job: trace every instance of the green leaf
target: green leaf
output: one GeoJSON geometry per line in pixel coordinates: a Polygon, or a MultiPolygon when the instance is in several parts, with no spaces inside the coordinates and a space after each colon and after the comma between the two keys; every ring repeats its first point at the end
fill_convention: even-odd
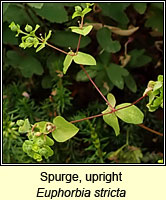
{"type": "MultiPolygon", "coordinates": [[[[126,108],[124,108],[115,112],[116,116],[117,116],[122,120],[127,123],[137,124],[141,124],[143,122],[144,116],[144,115],[140,109],[134,105],[131,106],[126,108]]],[[[117,106],[116,105],[116,109],[130,105],[132,104],[130,103],[125,103],[121,104],[117,106]]]]}
{"type": "Polygon", "coordinates": [[[128,75],[128,71],[124,68],[123,68],[119,65],[112,63],[109,65],[110,66],[106,68],[107,74],[111,82],[120,89],[123,89],[124,87],[124,76],[127,76],[128,75]]]}
{"type": "Polygon", "coordinates": [[[57,75],[57,70],[60,71],[64,70],[63,69],[64,55],[62,54],[58,56],[55,56],[55,53],[52,53],[47,59],[47,67],[49,70],[49,72],[50,76],[54,78],[55,79],[58,74],[57,75]]]}
{"type": "Polygon", "coordinates": [[[56,116],[58,117],[54,118],[53,123],[56,127],[55,131],[53,132],[52,133],[54,139],[58,142],[64,142],[76,135],[76,134],[79,130],[76,126],[72,124],[67,121],[62,117],[60,116],[56,116]]]}
{"type": "Polygon", "coordinates": [[[144,12],[145,12],[147,7],[147,3],[142,3],[138,2],[140,3],[132,3],[133,6],[136,11],[140,14],[144,14],[144,12]]]}
{"type": "Polygon", "coordinates": [[[44,89],[46,89],[51,88],[52,84],[52,77],[48,75],[47,75],[43,77],[41,84],[44,89]]]}
{"type": "Polygon", "coordinates": [[[163,83],[160,81],[156,81],[154,86],[153,91],[157,90],[163,86],[163,83]]]}
{"type": "Polygon", "coordinates": [[[28,23],[29,24],[33,23],[32,22],[27,13],[25,10],[26,9],[21,8],[23,7],[19,5],[13,2],[14,3],[10,3],[10,5],[8,7],[7,12],[4,13],[3,17],[3,21],[8,21],[6,22],[11,23],[13,20],[16,24],[23,25],[24,25],[28,23]]]}
{"type": "MultiPolygon", "coordinates": [[[[77,48],[78,38],[79,40],[79,35],[76,34],[69,31],[56,31],[55,34],[56,35],[49,40],[55,45],[62,47],[66,47],[69,48],[67,47],[77,48]]],[[[80,45],[80,48],[83,48],[87,46],[91,41],[91,39],[87,36],[83,37],[82,37],[80,45]]]]}
{"type": "Polygon", "coordinates": [[[4,14],[7,10],[9,5],[11,4],[9,3],[3,3],[5,2],[2,3],[3,7],[3,16],[4,14]]]}
{"type": "Polygon", "coordinates": [[[137,87],[136,83],[131,74],[129,74],[129,75],[124,77],[125,83],[128,88],[134,93],[136,93],[137,89],[137,87]]]}
{"type": "Polygon", "coordinates": [[[76,17],[82,17],[82,12],[78,11],[77,11],[73,13],[72,18],[73,19],[76,17]]]}
{"type": "Polygon", "coordinates": [[[31,130],[31,126],[29,120],[27,119],[26,118],[23,124],[23,125],[20,126],[18,131],[21,133],[26,133],[30,131],[31,130]]]}
{"type": "Polygon", "coordinates": [[[91,30],[92,30],[93,26],[91,25],[83,27],[82,26],[82,30],[80,27],[73,26],[71,27],[69,27],[72,31],[73,32],[74,32],[78,34],[80,34],[84,36],[88,35],[91,30]]]}
{"type": "Polygon", "coordinates": [[[41,9],[43,7],[44,3],[27,3],[29,6],[34,8],[41,9]]]}
{"type": "Polygon", "coordinates": [[[48,136],[46,136],[46,139],[45,144],[49,146],[53,146],[54,144],[54,140],[53,140],[48,136]]]}
{"type": "Polygon", "coordinates": [[[113,94],[109,93],[107,95],[108,102],[112,105],[110,106],[115,107],[116,103],[116,100],[113,94]]]}
{"type": "Polygon", "coordinates": [[[157,80],[163,82],[163,75],[158,75],[157,80]]]}
{"type": "Polygon", "coordinates": [[[45,41],[47,41],[51,36],[52,30],[49,30],[49,32],[47,36],[45,37],[45,41]]]}
{"type": "Polygon", "coordinates": [[[84,16],[92,10],[91,8],[85,8],[82,12],[83,16],[84,16]]]}
{"type": "Polygon", "coordinates": [[[82,8],[79,6],[75,6],[75,11],[78,12],[82,12],[82,8]]]}
{"type": "MultiPolygon", "coordinates": [[[[74,56],[68,55],[66,55],[63,65],[64,66],[63,68],[63,72],[65,75],[67,71],[72,62],[74,56]]],[[[71,53],[70,51],[69,53],[71,53]]]]}
{"type": "Polygon", "coordinates": [[[125,12],[124,12],[126,8],[130,5],[130,3],[126,3],[122,2],[124,3],[101,3],[97,4],[101,7],[102,11],[102,14],[111,18],[118,22],[121,26],[126,27],[127,23],[128,25],[129,20],[125,12]]]}
{"type": "Polygon", "coordinates": [[[15,37],[15,32],[13,32],[9,29],[8,25],[9,24],[5,22],[4,24],[3,22],[3,43],[6,44],[18,45],[18,39],[19,38],[15,37]]]}
{"type": "Polygon", "coordinates": [[[27,55],[23,56],[15,51],[11,50],[10,49],[7,53],[7,60],[8,58],[7,62],[12,65],[10,66],[18,67],[20,69],[23,76],[29,78],[30,76],[31,78],[33,74],[42,75],[43,71],[43,69],[39,61],[34,57],[30,55],[27,55]]]}
{"type": "Polygon", "coordinates": [[[46,132],[46,124],[49,123],[45,121],[41,121],[39,122],[38,122],[34,124],[35,128],[35,130],[34,128],[35,132],[39,132],[44,133],[46,132]]]}
{"type": "Polygon", "coordinates": [[[74,55],[73,58],[74,62],[78,64],[89,65],[96,65],[96,60],[90,55],[85,53],[79,52],[78,53],[75,57],[74,55]]]}
{"type": "Polygon", "coordinates": [[[36,53],[43,49],[45,47],[45,43],[43,43],[36,49],[36,53]]]}
{"type": "Polygon", "coordinates": [[[147,64],[152,61],[152,58],[144,54],[145,53],[145,49],[135,49],[133,50],[128,53],[131,57],[130,61],[129,62],[128,66],[134,68],[145,66],[147,64]]]}
{"type": "Polygon", "coordinates": [[[64,7],[63,3],[44,3],[41,9],[38,9],[34,8],[35,12],[42,17],[53,23],[63,23],[67,21],[68,21],[68,17],[67,12],[64,7]]]}
{"type": "MultiPolygon", "coordinates": [[[[78,81],[84,82],[89,81],[88,77],[86,75],[83,70],[81,70],[77,73],[76,77],[76,81],[77,81],[80,82],[78,81]]],[[[91,78],[94,78],[97,74],[96,66],[89,66],[91,67],[87,67],[85,68],[87,72],[91,78]]]]}
{"type": "MultiPolygon", "coordinates": [[[[118,124],[118,119],[115,114],[116,113],[110,113],[112,114],[103,115],[103,120],[114,129],[116,136],[118,136],[120,132],[119,123],[118,124]]],[[[115,107],[116,103],[116,100],[113,94],[109,93],[108,92],[107,98],[112,107],[115,107]]],[[[103,114],[106,113],[110,112],[112,110],[109,105],[106,110],[102,112],[103,114]]]]}
{"type": "Polygon", "coordinates": [[[147,21],[145,22],[145,26],[148,27],[152,27],[153,30],[156,30],[160,32],[163,32],[163,5],[165,4],[161,3],[151,3],[150,8],[148,10],[147,17],[147,21]]]}
{"type": "Polygon", "coordinates": [[[105,51],[103,53],[99,55],[99,58],[103,66],[104,63],[104,67],[105,66],[109,65],[110,61],[110,56],[111,56],[109,52],[105,51]]]}
{"type": "MultiPolygon", "coordinates": [[[[112,114],[103,115],[103,120],[114,129],[116,136],[118,136],[120,132],[119,123],[118,124],[118,119],[115,114],[116,113],[110,113],[112,114]]],[[[109,107],[104,111],[101,113],[104,113],[102,114],[107,113],[111,111],[109,107]]]]}
{"type": "Polygon", "coordinates": [[[111,31],[107,28],[106,27],[99,29],[97,32],[97,40],[100,45],[105,51],[109,52],[114,53],[118,52],[121,48],[121,46],[119,42],[120,41],[113,41],[111,38],[111,31]]]}

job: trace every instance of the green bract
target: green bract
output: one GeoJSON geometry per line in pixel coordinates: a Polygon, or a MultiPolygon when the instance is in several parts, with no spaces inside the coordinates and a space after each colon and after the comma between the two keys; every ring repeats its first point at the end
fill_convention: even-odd
{"type": "Polygon", "coordinates": [[[36,49],[36,53],[37,52],[44,48],[46,44],[48,39],[51,37],[51,31],[52,33],[51,29],[46,37],[46,33],[45,35],[45,39],[41,42],[43,43],[39,43],[42,44],[36,49]]]}
{"type": "MultiPolygon", "coordinates": [[[[114,129],[116,136],[118,136],[120,132],[120,130],[117,115],[116,117],[115,113],[110,113],[112,114],[103,115],[103,120],[114,129]]],[[[116,101],[115,97],[110,92],[107,96],[108,101],[114,109],[116,102],[116,101]]],[[[113,111],[112,110],[109,105],[106,110],[102,112],[103,114],[106,113],[113,111]]]]}
{"type": "Polygon", "coordinates": [[[74,53],[72,51],[70,52],[69,53],[65,58],[63,65],[64,66],[63,68],[63,72],[65,75],[67,71],[72,62],[73,58],[72,54],[74,53]]]}
{"type": "Polygon", "coordinates": [[[17,130],[21,133],[26,133],[30,131],[31,130],[31,126],[29,120],[27,119],[23,120],[18,120],[17,123],[18,127],[19,125],[19,130],[17,130]]]}
{"type": "Polygon", "coordinates": [[[82,18],[93,9],[89,8],[89,6],[93,6],[95,4],[91,3],[93,4],[87,3],[86,2],[86,6],[83,11],[82,8],[79,6],[75,6],[75,11],[72,16],[72,20],[73,19],[76,17],[81,17],[82,18]]]}
{"type": "MultiPolygon", "coordinates": [[[[115,113],[110,113],[112,114],[103,115],[103,120],[114,129],[116,136],[118,136],[120,132],[119,124],[117,116],[116,117],[115,113]]],[[[110,108],[107,108],[106,110],[102,112],[103,114],[106,113],[110,112],[110,108]]]]}
{"type": "Polygon", "coordinates": [[[64,142],[73,137],[79,130],[76,126],[66,121],[63,117],[59,116],[55,118],[54,117],[53,123],[56,127],[55,131],[53,131],[52,135],[54,139],[58,142],[64,142]]]}
{"type": "Polygon", "coordinates": [[[73,32],[78,33],[76,34],[80,34],[84,36],[88,35],[91,30],[92,30],[93,26],[91,25],[87,26],[85,26],[81,28],[82,27],[77,27],[75,26],[69,27],[72,31],[73,32]]]}
{"type": "MultiPolygon", "coordinates": [[[[135,105],[130,106],[131,104],[129,103],[125,103],[118,105],[115,109],[123,108],[119,110],[118,110],[106,115],[103,115],[103,120],[114,129],[116,136],[119,135],[120,131],[118,120],[117,116],[118,117],[122,120],[127,123],[137,124],[141,124],[143,122],[144,114],[140,111],[142,110],[138,109],[135,105]],[[125,106],[129,106],[127,107],[125,106]]],[[[110,93],[107,96],[107,98],[109,102],[114,109],[116,102],[116,101],[115,97],[110,93]]],[[[108,113],[112,111],[112,110],[109,105],[106,110],[101,113],[105,114],[103,113],[108,113]]]]}

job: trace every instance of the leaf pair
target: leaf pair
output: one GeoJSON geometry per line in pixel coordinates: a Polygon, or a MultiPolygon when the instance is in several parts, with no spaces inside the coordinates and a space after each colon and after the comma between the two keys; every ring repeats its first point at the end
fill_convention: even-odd
{"type": "Polygon", "coordinates": [[[83,35],[84,36],[88,35],[91,30],[92,30],[93,26],[91,25],[87,26],[79,27],[73,26],[68,28],[70,28],[72,32],[83,35]]]}
{"type": "MultiPolygon", "coordinates": [[[[115,107],[116,103],[115,97],[110,93],[107,96],[107,98],[112,107],[116,109],[117,111],[110,113],[112,114],[103,115],[103,117],[104,121],[114,129],[116,135],[117,137],[120,133],[120,131],[118,119],[119,118],[123,121],[127,123],[136,124],[141,124],[143,121],[144,115],[139,108],[134,105],[130,106],[132,104],[130,103],[124,103],[119,105],[115,107]],[[130,107],[127,107],[128,106],[130,107]],[[120,109],[121,108],[123,109],[120,109]],[[119,109],[121,110],[118,110],[119,109]]],[[[108,106],[106,110],[102,112],[104,114],[112,111],[112,109],[108,106]]]]}
{"type": "Polygon", "coordinates": [[[72,20],[73,19],[76,17],[81,17],[82,18],[93,9],[89,8],[89,6],[93,6],[94,3],[89,4],[91,3],[86,3],[86,7],[82,10],[82,7],[78,6],[75,6],[75,11],[72,16],[72,20]]]}
{"type": "Polygon", "coordinates": [[[73,61],[77,64],[88,65],[96,65],[96,60],[90,55],[85,53],[79,52],[77,54],[73,54],[75,53],[71,51],[72,52],[69,52],[64,61],[63,65],[64,65],[63,69],[63,73],[66,74],[67,71],[73,60],[75,60],[73,61]]]}

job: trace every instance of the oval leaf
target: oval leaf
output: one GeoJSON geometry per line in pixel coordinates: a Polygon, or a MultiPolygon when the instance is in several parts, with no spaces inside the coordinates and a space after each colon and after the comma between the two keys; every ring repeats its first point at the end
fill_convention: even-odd
{"type": "MultiPolygon", "coordinates": [[[[116,115],[122,120],[127,123],[137,124],[141,124],[143,122],[144,116],[144,115],[140,109],[134,105],[131,106],[126,108],[125,108],[115,112],[116,115]]],[[[116,105],[116,109],[130,105],[132,104],[130,103],[125,103],[121,104],[117,106],[116,105]]]]}
{"type": "Polygon", "coordinates": [[[69,55],[68,54],[65,58],[63,65],[64,66],[63,68],[63,72],[65,75],[67,71],[72,62],[73,58],[73,56],[69,55]]]}
{"type": "MultiPolygon", "coordinates": [[[[118,136],[120,132],[120,130],[117,115],[116,117],[115,113],[110,113],[112,114],[103,115],[103,120],[114,129],[116,136],[118,136]]],[[[103,114],[109,112],[110,112],[110,108],[107,108],[106,110],[102,112],[103,114]]]]}
{"type": "Polygon", "coordinates": [[[74,62],[78,64],[89,65],[96,65],[96,60],[90,55],[85,53],[79,52],[78,53],[75,57],[74,55],[73,58],[74,62]]]}
{"type": "Polygon", "coordinates": [[[79,130],[76,126],[72,124],[67,121],[62,117],[60,116],[56,116],[58,117],[54,118],[53,123],[56,127],[55,131],[52,132],[52,135],[54,139],[58,142],[64,142],[73,137],[79,130]]]}

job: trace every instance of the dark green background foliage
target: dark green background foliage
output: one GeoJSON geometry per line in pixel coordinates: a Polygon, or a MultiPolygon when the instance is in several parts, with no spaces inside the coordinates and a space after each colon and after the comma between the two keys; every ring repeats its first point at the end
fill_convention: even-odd
{"type": "MultiPolygon", "coordinates": [[[[28,137],[24,134],[19,134],[16,122],[19,119],[27,119],[33,124],[38,121],[51,121],[55,116],[60,115],[70,121],[101,113],[106,107],[105,103],[88,80],[86,76],[79,66],[73,63],[65,75],[63,75],[63,61],[66,56],[48,47],[44,48],[39,52],[35,54],[35,49],[29,48],[24,50],[19,47],[21,40],[19,37],[15,37],[15,33],[10,30],[8,26],[13,21],[21,26],[22,30],[28,24],[34,27],[37,24],[41,25],[36,35],[47,33],[52,29],[52,34],[49,42],[54,45],[67,51],[69,47],[76,49],[79,36],[71,31],[68,26],[77,26],[79,18],[77,17],[72,20],[72,15],[74,11],[74,5],[85,6],[81,3],[3,3],[3,120],[3,163],[36,163],[36,161],[29,157],[22,149],[22,144],[28,137]]],[[[104,94],[113,93],[116,98],[118,104],[126,102],[132,102],[142,96],[149,80],[157,80],[157,76],[163,73],[162,47],[163,35],[163,3],[123,3],[95,3],[94,10],[85,17],[85,23],[100,23],[100,28],[93,28],[89,35],[82,38],[80,46],[81,50],[94,56],[97,62],[97,66],[85,66],[89,74],[104,94]],[[132,34],[127,36],[123,36],[112,31],[107,27],[102,27],[102,25],[114,26],[123,29],[128,29],[128,27],[140,27],[137,31],[132,34]],[[125,45],[128,40],[131,40],[127,47],[127,54],[130,58],[123,68],[120,58],[124,59],[125,45]]],[[[112,128],[105,123],[102,118],[96,118],[75,124],[80,130],[76,136],[66,142],[62,143],[55,142],[55,144],[52,148],[54,152],[53,156],[42,161],[42,163],[156,163],[163,155],[163,138],[147,131],[135,125],[126,124],[121,121],[120,124],[121,134],[116,137],[112,128]],[[129,145],[124,147],[126,140],[126,134],[129,145]]],[[[146,107],[149,99],[143,99],[137,106],[145,113],[144,125],[163,133],[163,117],[162,109],[158,109],[155,113],[150,113],[146,107]]]]}

